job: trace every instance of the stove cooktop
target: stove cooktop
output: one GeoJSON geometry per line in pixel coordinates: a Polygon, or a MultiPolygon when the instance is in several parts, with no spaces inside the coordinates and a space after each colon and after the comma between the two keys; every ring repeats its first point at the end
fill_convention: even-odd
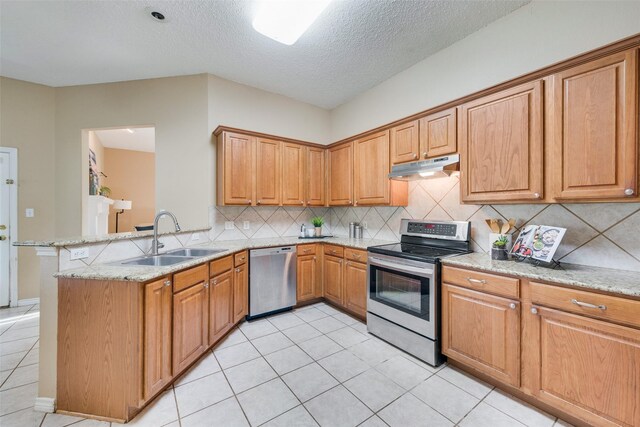
{"type": "Polygon", "coordinates": [[[373,253],[377,253],[422,261],[430,262],[433,263],[442,258],[469,253],[471,251],[465,250],[461,250],[449,248],[424,245],[418,245],[406,243],[398,243],[369,247],[368,250],[373,253]]]}

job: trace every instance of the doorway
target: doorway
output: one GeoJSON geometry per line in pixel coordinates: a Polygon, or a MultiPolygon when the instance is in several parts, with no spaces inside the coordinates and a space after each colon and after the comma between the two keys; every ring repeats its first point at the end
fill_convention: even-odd
{"type": "Polygon", "coordinates": [[[18,239],[17,212],[17,149],[0,147],[0,307],[12,305],[17,305],[17,248],[11,245],[18,239]]]}
{"type": "Polygon", "coordinates": [[[155,213],[155,127],[128,127],[112,129],[96,129],[88,131],[89,159],[89,193],[87,207],[87,234],[94,235],[131,232],[152,226],[155,213]]]}

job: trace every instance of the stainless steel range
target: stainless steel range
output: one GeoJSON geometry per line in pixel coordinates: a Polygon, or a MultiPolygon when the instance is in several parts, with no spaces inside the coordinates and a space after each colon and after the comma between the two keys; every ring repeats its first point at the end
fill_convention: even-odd
{"type": "Polygon", "coordinates": [[[434,366],[441,364],[443,360],[440,350],[439,300],[440,288],[440,259],[470,252],[470,223],[465,221],[433,221],[402,219],[401,224],[401,243],[369,247],[368,252],[367,280],[369,285],[367,307],[367,327],[369,332],[434,366]]]}

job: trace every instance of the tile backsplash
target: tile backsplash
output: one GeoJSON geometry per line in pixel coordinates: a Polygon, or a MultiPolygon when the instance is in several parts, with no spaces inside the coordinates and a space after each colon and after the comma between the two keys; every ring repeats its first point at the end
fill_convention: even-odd
{"type": "Polygon", "coordinates": [[[517,230],[527,224],[554,225],[567,228],[567,232],[555,257],[563,262],[627,270],[640,271],[640,246],[634,231],[640,230],[640,203],[553,204],[487,205],[469,205],[460,203],[459,178],[451,177],[409,182],[409,205],[405,207],[345,207],[323,208],[281,207],[210,207],[209,215],[212,228],[209,237],[213,240],[233,240],[249,238],[266,238],[284,236],[298,236],[302,222],[309,226],[311,218],[318,215],[326,218],[324,232],[338,236],[348,236],[348,225],[351,221],[366,223],[365,237],[394,241],[399,239],[399,227],[401,218],[416,218],[438,220],[469,220],[472,224],[472,236],[474,251],[489,251],[489,230],[485,222],[486,218],[517,219],[517,230]],[[234,229],[225,229],[225,224],[233,223],[234,229]],[[244,229],[245,221],[249,224],[249,229],[244,229]]]}

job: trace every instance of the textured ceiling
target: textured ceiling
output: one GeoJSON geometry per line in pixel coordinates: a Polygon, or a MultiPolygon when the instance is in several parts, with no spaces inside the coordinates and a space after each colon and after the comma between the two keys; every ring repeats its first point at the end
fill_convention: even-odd
{"type": "Polygon", "coordinates": [[[64,86],[204,73],[209,73],[326,108],[333,108],[530,1],[461,0],[433,1],[334,0],[306,33],[292,46],[282,45],[254,31],[251,24],[255,2],[246,0],[190,1],[4,1],[0,1],[0,73],[5,76],[55,86],[64,86]],[[160,10],[169,18],[163,23],[154,22],[148,15],[150,10],[160,10]]]}
{"type": "Polygon", "coordinates": [[[155,152],[155,128],[151,127],[145,127],[141,128],[128,128],[134,133],[130,133],[127,129],[116,129],[98,130],[94,131],[100,141],[105,148],[150,152],[155,152]]]}

